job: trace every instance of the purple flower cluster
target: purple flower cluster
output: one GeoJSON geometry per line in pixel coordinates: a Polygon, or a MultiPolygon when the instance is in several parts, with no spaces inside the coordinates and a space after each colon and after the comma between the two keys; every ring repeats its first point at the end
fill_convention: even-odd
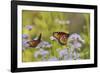
{"type": "Polygon", "coordinates": [[[47,51],[43,49],[40,49],[34,53],[34,57],[37,58],[38,58],[39,55],[43,56],[41,57],[44,58],[48,55],[49,55],[49,51],[47,51]]]}
{"type": "Polygon", "coordinates": [[[27,34],[23,34],[22,37],[24,39],[26,39],[30,36],[27,34]]]}
{"type": "Polygon", "coordinates": [[[52,46],[49,42],[43,41],[41,41],[36,48],[39,48],[37,49],[42,48],[51,48],[52,46]]]}
{"type": "Polygon", "coordinates": [[[47,60],[49,61],[58,61],[58,58],[54,57],[52,57],[47,60]]]}
{"type": "Polygon", "coordinates": [[[69,36],[71,37],[68,38],[69,42],[68,43],[75,48],[81,48],[82,46],[82,44],[83,42],[84,44],[84,41],[80,35],[76,33],[73,34],[69,36]],[[81,42],[82,42],[81,44],[80,42],[81,42]]]}
{"type": "Polygon", "coordinates": [[[28,40],[23,40],[22,43],[23,47],[23,51],[24,49],[29,47],[29,46],[28,42],[27,44],[28,40]]]}
{"type": "Polygon", "coordinates": [[[32,30],[33,26],[32,25],[28,25],[25,27],[29,30],[32,30]]]}
{"type": "Polygon", "coordinates": [[[79,34],[75,33],[71,35],[70,36],[68,39],[68,43],[70,47],[70,57],[72,57],[74,59],[80,59],[80,53],[76,50],[80,50],[82,46],[82,44],[84,44],[85,43],[81,36],[79,34]]]}
{"type": "Polygon", "coordinates": [[[22,34],[22,39],[23,41],[22,42],[23,50],[29,47],[29,44],[26,42],[30,41],[28,39],[29,35],[27,34],[22,34]]]}

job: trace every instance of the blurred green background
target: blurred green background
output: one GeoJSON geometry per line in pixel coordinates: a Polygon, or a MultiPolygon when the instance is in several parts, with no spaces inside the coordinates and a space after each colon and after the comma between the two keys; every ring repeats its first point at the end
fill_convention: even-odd
{"type": "MultiPolygon", "coordinates": [[[[80,13],[64,12],[51,12],[37,11],[23,10],[22,13],[22,24],[23,28],[22,33],[24,34],[28,34],[30,36],[29,39],[33,39],[39,35],[41,32],[42,34],[42,40],[47,41],[53,44],[53,48],[49,48],[49,50],[52,50],[51,57],[52,55],[57,57],[58,56],[56,50],[55,52],[55,48],[59,48],[59,47],[61,48],[62,46],[55,42],[53,42],[49,39],[53,32],[67,32],[71,34],[73,33],[77,33],[80,34],[85,41],[85,43],[82,48],[80,52],[81,58],[82,59],[89,59],[90,57],[90,14],[88,13],[80,13]],[[26,25],[30,25],[32,26],[32,30],[30,31],[24,27],[28,26],[26,25]]],[[[23,52],[22,61],[25,62],[31,62],[36,61],[33,55],[33,53],[37,50],[34,48],[27,48],[29,49],[25,49],[23,52]]]]}

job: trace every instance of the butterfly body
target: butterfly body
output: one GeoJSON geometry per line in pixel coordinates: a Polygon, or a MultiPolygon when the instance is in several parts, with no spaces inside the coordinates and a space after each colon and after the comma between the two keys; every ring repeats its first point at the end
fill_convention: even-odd
{"type": "Polygon", "coordinates": [[[68,41],[69,34],[64,32],[53,32],[53,37],[56,38],[61,45],[66,45],[67,43],[67,39],[68,41]]]}
{"type": "Polygon", "coordinates": [[[36,47],[41,41],[41,33],[37,40],[32,40],[26,43],[30,44],[29,45],[29,47],[36,47]]]}

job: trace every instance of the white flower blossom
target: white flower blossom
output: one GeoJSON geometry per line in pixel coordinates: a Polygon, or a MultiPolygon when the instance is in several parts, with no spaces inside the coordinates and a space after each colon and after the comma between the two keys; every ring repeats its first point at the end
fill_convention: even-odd
{"type": "Polygon", "coordinates": [[[70,24],[71,23],[69,19],[68,21],[67,19],[66,24],[70,24]]]}
{"type": "Polygon", "coordinates": [[[70,20],[61,20],[57,18],[55,20],[56,23],[61,24],[70,24],[70,20]]]}
{"type": "Polygon", "coordinates": [[[35,58],[38,58],[39,52],[40,51],[36,51],[34,55],[35,58]]]}
{"type": "Polygon", "coordinates": [[[55,37],[51,36],[50,39],[51,40],[57,40],[55,37]]]}

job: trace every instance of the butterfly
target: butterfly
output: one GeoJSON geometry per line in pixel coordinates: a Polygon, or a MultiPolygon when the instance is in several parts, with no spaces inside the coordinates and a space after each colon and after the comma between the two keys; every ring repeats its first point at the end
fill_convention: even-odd
{"type": "Polygon", "coordinates": [[[61,32],[53,32],[53,37],[56,38],[61,45],[66,45],[67,43],[68,38],[70,34],[69,33],[61,32]]]}
{"type": "Polygon", "coordinates": [[[26,43],[30,44],[29,45],[29,47],[36,47],[41,41],[41,35],[42,37],[41,33],[38,38],[36,40],[32,40],[26,43]]]}

